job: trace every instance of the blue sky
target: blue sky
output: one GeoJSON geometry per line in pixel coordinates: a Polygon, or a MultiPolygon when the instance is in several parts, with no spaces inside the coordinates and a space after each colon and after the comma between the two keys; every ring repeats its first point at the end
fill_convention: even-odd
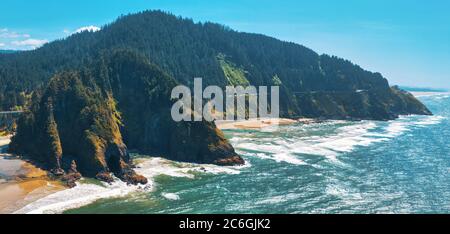
{"type": "Polygon", "coordinates": [[[38,1],[24,0],[2,0],[0,19],[0,49],[33,49],[48,41],[66,37],[82,27],[91,26],[99,27],[114,20],[120,15],[148,9],[161,9],[199,21],[209,21],[221,23],[240,31],[263,33],[283,40],[292,41],[306,46],[318,52],[336,55],[350,60],[366,69],[380,72],[394,84],[413,86],[450,88],[450,0],[338,0],[298,1],[290,0],[277,1],[265,0],[92,0],[42,0],[38,1]]]}

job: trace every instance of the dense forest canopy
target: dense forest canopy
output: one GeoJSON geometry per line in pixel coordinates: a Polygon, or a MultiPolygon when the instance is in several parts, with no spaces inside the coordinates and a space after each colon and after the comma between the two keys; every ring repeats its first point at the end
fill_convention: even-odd
{"type": "Polygon", "coordinates": [[[380,74],[367,71],[348,61],[334,56],[320,55],[305,47],[294,43],[285,42],[259,34],[238,32],[222,25],[211,23],[198,23],[160,11],[147,11],[136,14],[122,16],[112,23],[104,26],[99,32],[81,32],[62,40],[55,41],[35,50],[26,52],[0,55],[0,108],[5,110],[24,105],[27,94],[46,84],[51,76],[60,71],[82,67],[106,51],[119,48],[125,48],[138,51],[183,85],[192,85],[194,77],[202,77],[205,85],[215,85],[224,86],[235,82],[254,85],[280,85],[281,115],[288,117],[306,116],[310,117],[345,118],[349,116],[359,118],[372,118],[375,111],[384,112],[375,118],[386,119],[395,118],[397,114],[408,113],[423,113],[428,112],[424,106],[411,108],[404,102],[415,101],[410,97],[406,97],[400,92],[392,91],[386,79],[380,74]],[[357,102],[363,110],[355,112],[353,102],[357,102]],[[383,100],[374,100],[380,96],[383,100]],[[368,92],[356,93],[362,90],[368,92]]]}
{"type": "Polygon", "coordinates": [[[125,16],[95,32],[83,31],[67,38],[49,43],[36,50],[9,54],[0,54],[0,110],[25,110],[17,123],[17,130],[9,147],[11,153],[22,155],[63,177],[71,187],[82,175],[112,182],[112,174],[131,184],[146,183],[146,179],[134,172],[129,149],[148,155],[160,155],[171,160],[222,165],[240,165],[245,163],[214,123],[206,121],[176,122],[171,118],[170,110],[174,100],[170,98],[171,89],[179,84],[192,86],[194,78],[202,76],[204,85],[280,86],[280,115],[289,118],[308,117],[332,119],[366,119],[387,120],[396,118],[401,114],[431,114],[427,108],[410,94],[396,87],[390,87],[386,79],[380,74],[367,71],[349,61],[332,56],[320,55],[309,49],[300,45],[257,34],[238,32],[221,25],[212,23],[198,23],[160,11],[147,11],[125,16]]]}

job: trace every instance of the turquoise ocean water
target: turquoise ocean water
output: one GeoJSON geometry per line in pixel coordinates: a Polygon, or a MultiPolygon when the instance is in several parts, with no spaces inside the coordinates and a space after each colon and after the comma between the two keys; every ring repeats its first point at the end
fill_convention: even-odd
{"type": "Polygon", "coordinates": [[[448,94],[419,97],[433,112],[435,116],[404,116],[397,120],[386,122],[368,121],[356,122],[336,121],[307,125],[292,125],[266,129],[262,131],[234,130],[225,132],[238,153],[248,162],[246,166],[224,168],[208,165],[197,165],[172,162],[158,158],[149,159],[141,156],[136,156],[139,167],[138,171],[151,179],[152,183],[146,187],[131,188],[118,182],[108,186],[97,184],[87,180],[74,189],[61,192],[31,204],[19,212],[113,213],[450,213],[450,98],[448,94]]]}

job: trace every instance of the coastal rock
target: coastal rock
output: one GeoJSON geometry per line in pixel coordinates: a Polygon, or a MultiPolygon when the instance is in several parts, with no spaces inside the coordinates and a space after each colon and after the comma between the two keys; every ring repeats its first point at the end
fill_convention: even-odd
{"type": "MultiPolygon", "coordinates": [[[[228,85],[280,86],[280,117],[295,119],[300,117],[354,120],[368,119],[373,120],[390,120],[404,114],[430,114],[429,110],[415,98],[408,93],[395,88],[391,88],[387,80],[380,73],[368,71],[347,60],[326,54],[320,55],[310,49],[298,44],[286,42],[262,35],[234,31],[225,26],[212,23],[198,23],[160,11],[146,11],[121,17],[116,21],[107,25],[98,32],[85,32],[73,35],[65,39],[49,43],[35,50],[3,55],[0,61],[0,105],[4,110],[25,105],[28,101],[30,91],[34,92],[41,86],[45,86],[56,72],[68,69],[77,70],[86,66],[105,51],[126,47],[139,52],[180,84],[192,87],[194,77],[203,77],[204,85],[216,85],[223,88],[228,85]]],[[[103,88],[107,87],[114,79],[105,80],[103,88]]],[[[108,70],[98,70],[102,74],[107,74],[108,70]]]]}
{"type": "Polygon", "coordinates": [[[113,175],[130,184],[147,184],[147,179],[134,171],[129,153],[128,147],[144,154],[153,155],[162,155],[167,158],[180,161],[226,165],[244,164],[244,162],[235,152],[233,148],[212,122],[175,122],[170,115],[170,108],[174,100],[170,100],[170,90],[177,84],[173,79],[142,57],[132,52],[119,50],[101,58],[98,63],[82,71],[62,72],[55,76],[40,97],[35,97],[29,109],[18,121],[17,133],[12,139],[9,149],[11,153],[21,155],[62,177],[70,187],[82,176],[93,177],[109,183],[113,182],[113,175]]]}
{"type": "Polygon", "coordinates": [[[81,179],[82,175],[78,172],[77,168],[76,163],[73,159],[70,166],[70,168],[67,173],[68,174],[64,174],[61,179],[64,182],[66,182],[66,185],[71,188],[76,186],[76,184],[75,182],[81,179]]]}
{"type": "Polygon", "coordinates": [[[171,160],[199,163],[212,163],[230,158],[237,159],[229,161],[230,166],[244,164],[244,161],[240,158],[215,124],[206,121],[196,122],[175,122],[170,114],[174,100],[170,99],[172,88],[176,86],[177,82],[156,66],[149,63],[145,58],[134,53],[121,51],[113,54],[102,62],[103,66],[108,67],[109,87],[114,98],[117,102],[118,108],[121,112],[122,122],[121,130],[125,144],[131,149],[147,155],[160,155],[171,160]]]}
{"type": "MultiPolygon", "coordinates": [[[[81,72],[65,72],[54,77],[38,102],[33,103],[29,110],[19,121],[17,133],[12,139],[9,150],[13,153],[22,155],[50,170],[56,175],[63,175],[66,170],[70,172],[62,177],[71,187],[78,176],[78,170],[83,176],[93,177],[100,173],[112,172],[118,176],[128,172],[129,155],[119,130],[119,123],[118,113],[111,98],[103,97],[101,92],[88,84],[84,83],[89,75],[81,72]],[[65,155],[75,161],[68,168],[63,165],[65,155]]],[[[101,178],[109,182],[113,180],[101,175],[101,178]]]]}
{"type": "Polygon", "coordinates": [[[144,183],[145,179],[133,173],[129,149],[143,154],[160,156],[179,161],[225,165],[239,165],[245,163],[213,123],[201,122],[174,122],[170,115],[170,109],[174,101],[170,99],[170,92],[175,85],[182,84],[192,88],[193,77],[204,77],[204,85],[215,85],[222,87],[232,84],[263,86],[280,86],[280,117],[295,119],[301,118],[358,120],[390,120],[406,114],[431,115],[430,111],[412,95],[395,87],[390,87],[388,81],[379,73],[367,71],[349,61],[334,56],[320,55],[309,49],[298,44],[285,42],[265,36],[238,32],[214,23],[199,24],[159,11],[146,11],[141,13],[125,16],[97,32],[75,34],[63,40],[47,44],[35,50],[2,56],[0,63],[0,104],[5,110],[31,103],[18,122],[17,133],[12,140],[9,151],[27,157],[34,162],[60,175],[70,170],[70,161],[75,160],[78,170],[83,176],[96,177],[109,181],[113,178],[111,174],[129,183],[144,183]],[[115,49],[129,47],[133,52],[115,49]]]}
{"type": "Polygon", "coordinates": [[[245,163],[241,157],[237,156],[232,156],[234,157],[229,157],[221,159],[216,160],[214,163],[218,165],[224,166],[228,166],[244,164],[245,163]]]}
{"type": "Polygon", "coordinates": [[[76,181],[80,180],[82,176],[81,175],[80,173],[76,172],[77,173],[70,172],[62,176],[61,180],[66,183],[67,186],[71,188],[76,186],[76,181]]]}
{"type": "Polygon", "coordinates": [[[108,172],[101,172],[99,173],[94,177],[99,180],[107,183],[111,183],[114,182],[114,178],[110,175],[112,174],[108,172]]]}
{"type": "Polygon", "coordinates": [[[118,176],[121,180],[125,181],[129,184],[135,185],[142,184],[146,184],[148,183],[148,179],[145,177],[134,172],[131,168],[126,168],[128,169],[124,169],[121,174],[118,175],[118,176]]]}

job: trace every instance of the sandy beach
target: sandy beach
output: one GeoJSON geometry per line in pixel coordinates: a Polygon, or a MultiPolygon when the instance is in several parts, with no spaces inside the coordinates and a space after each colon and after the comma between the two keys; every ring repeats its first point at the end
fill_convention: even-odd
{"type": "Polygon", "coordinates": [[[314,119],[304,118],[297,119],[277,118],[259,118],[257,119],[253,119],[238,121],[219,120],[215,121],[216,126],[221,130],[240,129],[261,129],[267,127],[279,125],[288,125],[297,123],[308,124],[313,123],[318,121],[314,119]]]}
{"type": "MultiPolygon", "coordinates": [[[[0,214],[11,213],[21,208],[30,203],[57,191],[59,191],[65,188],[60,182],[52,180],[48,177],[47,172],[35,167],[31,164],[8,154],[0,154],[0,214]]],[[[10,136],[0,138],[0,149],[5,148],[10,141],[10,136]]]]}
{"type": "Polygon", "coordinates": [[[0,150],[6,147],[10,142],[11,136],[9,135],[7,136],[0,136],[0,150]]]}

